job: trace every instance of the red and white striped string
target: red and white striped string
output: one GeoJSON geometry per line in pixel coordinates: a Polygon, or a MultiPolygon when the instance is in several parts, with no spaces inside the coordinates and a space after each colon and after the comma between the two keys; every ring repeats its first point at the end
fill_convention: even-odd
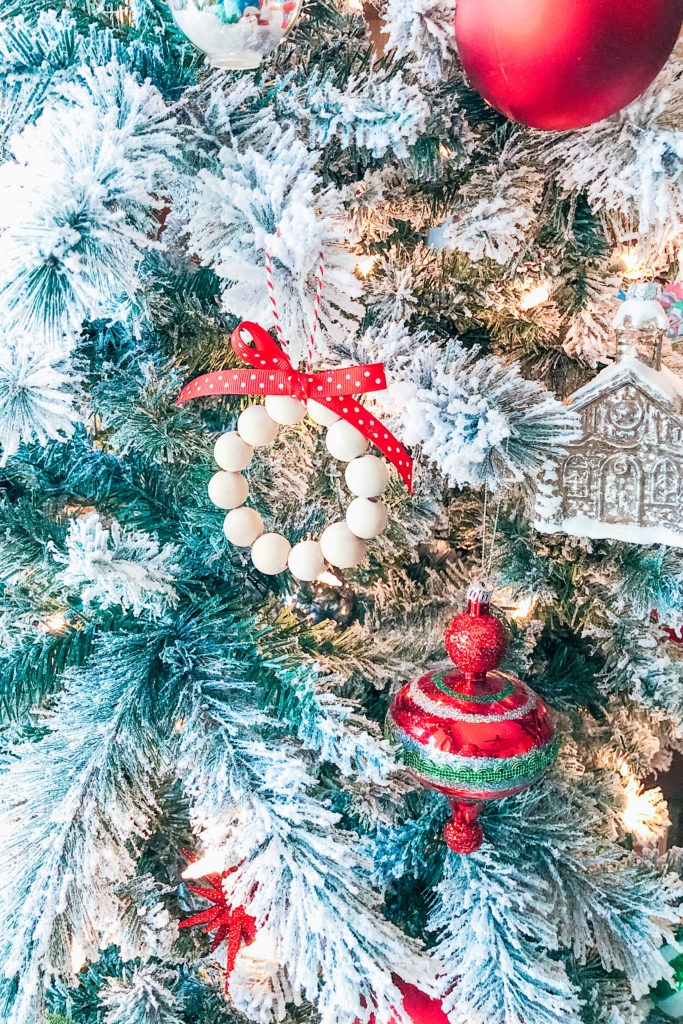
{"type": "Polygon", "coordinates": [[[306,367],[309,372],[311,368],[315,339],[319,321],[321,298],[324,275],[324,261],[322,249],[319,254],[319,263],[318,278],[314,305],[313,322],[310,334],[307,361],[306,367]]]}
{"type": "Polygon", "coordinates": [[[265,267],[268,293],[276,328],[283,351],[286,351],[287,347],[279,317],[272,278],[272,267],[270,254],[267,249],[265,252],[265,267]]]}
{"type": "MultiPolygon", "coordinates": [[[[307,371],[311,370],[312,361],[320,315],[321,298],[324,279],[324,259],[322,249],[319,253],[319,263],[317,283],[313,314],[313,321],[309,338],[306,366],[307,371]]],[[[265,264],[267,288],[275,325],[283,351],[286,351],[287,346],[279,316],[273,281],[272,268],[270,253],[266,249],[265,254],[265,264]]]]}

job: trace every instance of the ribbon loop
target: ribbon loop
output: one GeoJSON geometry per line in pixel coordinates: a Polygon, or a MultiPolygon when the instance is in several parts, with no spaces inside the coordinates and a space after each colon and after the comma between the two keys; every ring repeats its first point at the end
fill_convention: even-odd
{"type": "Polygon", "coordinates": [[[252,369],[225,369],[197,377],[184,387],[177,404],[199,397],[229,394],[276,395],[293,397],[304,403],[311,398],[328,407],[352,425],[367,439],[375,444],[396,468],[409,489],[412,490],[412,460],[401,444],[383,425],[355,400],[352,396],[383,390],[387,387],[383,365],[379,363],[349,366],[331,370],[306,373],[294,369],[288,357],[269,333],[255,322],[243,321],[232,333],[231,344],[235,354],[252,369]],[[253,345],[243,339],[242,331],[251,337],[253,345]]]}
{"type": "Polygon", "coordinates": [[[262,369],[269,366],[286,371],[291,370],[291,365],[289,359],[268,332],[256,323],[243,320],[231,334],[231,345],[236,354],[245,362],[256,368],[262,369]],[[253,339],[254,345],[244,341],[242,337],[243,330],[253,339]]]}

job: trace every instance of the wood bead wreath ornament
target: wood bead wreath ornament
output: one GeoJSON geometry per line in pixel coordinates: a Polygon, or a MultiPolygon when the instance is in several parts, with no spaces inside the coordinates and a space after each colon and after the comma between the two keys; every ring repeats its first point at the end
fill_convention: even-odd
{"type": "Polygon", "coordinates": [[[389,470],[381,457],[366,453],[371,441],[395,467],[408,488],[412,490],[412,460],[402,445],[385,426],[353,397],[387,388],[383,364],[358,365],[317,372],[295,370],[284,351],[271,335],[256,323],[244,321],[234,330],[230,340],[234,351],[250,369],[226,369],[197,377],[183,389],[177,404],[200,397],[234,394],[264,395],[265,404],[247,406],[239,416],[236,429],[223,434],[215,442],[214,455],[219,468],[208,483],[210,501],[227,512],[223,528],[227,539],[237,547],[250,547],[253,565],[266,575],[278,575],[288,568],[299,581],[317,580],[328,564],[339,569],[353,568],[365,559],[368,541],[378,536],[388,524],[388,510],[380,496],[389,483],[389,470]],[[327,429],[326,446],[333,458],[346,463],[345,482],[353,496],[344,519],[333,523],[324,530],[319,540],[304,540],[292,546],[284,535],[266,531],[259,511],[245,505],[250,489],[242,472],[252,461],[255,449],[271,445],[281,427],[298,423],[307,416],[315,423],[327,429]]]}

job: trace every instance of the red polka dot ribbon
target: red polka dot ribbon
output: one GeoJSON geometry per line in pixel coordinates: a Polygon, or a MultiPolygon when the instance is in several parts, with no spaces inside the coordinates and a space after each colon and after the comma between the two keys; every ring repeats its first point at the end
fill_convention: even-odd
{"type": "Polygon", "coordinates": [[[251,369],[226,369],[199,376],[184,387],[178,400],[178,405],[193,398],[229,394],[280,395],[293,397],[305,403],[310,398],[321,403],[354,426],[363,436],[376,445],[395,467],[408,488],[412,490],[413,463],[405,448],[381,422],[355,400],[352,396],[386,389],[387,384],[382,363],[343,367],[339,369],[314,372],[301,372],[293,368],[291,362],[271,335],[256,323],[244,321],[232,332],[231,341],[234,351],[251,369]],[[247,334],[254,344],[243,340],[243,334],[247,334]]]}

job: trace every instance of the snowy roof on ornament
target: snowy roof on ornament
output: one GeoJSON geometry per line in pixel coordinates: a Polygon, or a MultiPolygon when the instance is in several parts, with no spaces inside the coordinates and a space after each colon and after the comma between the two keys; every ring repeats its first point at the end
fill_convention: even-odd
{"type": "MultiPolygon", "coordinates": [[[[683,413],[683,379],[665,366],[649,365],[634,348],[627,348],[618,355],[616,360],[568,398],[566,404],[575,409],[582,409],[602,396],[617,391],[623,384],[631,384],[637,387],[655,402],[670,405],[674,413],[683,413]]],[[[660,301],[662,288],[651,282],[639,282],[629,288],[626,298],[613,323],[615,331],[649,331],[653,339],[657,334],[668,330],[668,320],[660,301]]]]}
{"type": "Polygon", "coordinates": [[[631,383],[638,387],[655,401],[671,404],[673,412],[683,413],[683,379],[663,365],[659,370],[644,363],[637,354],[633,352],[622,355],[613,363],[605,368],[595,377],[567,399],[567,404],[574,409],[581,409],[603,395],[617,390],[622,384],[631,383]]]}

